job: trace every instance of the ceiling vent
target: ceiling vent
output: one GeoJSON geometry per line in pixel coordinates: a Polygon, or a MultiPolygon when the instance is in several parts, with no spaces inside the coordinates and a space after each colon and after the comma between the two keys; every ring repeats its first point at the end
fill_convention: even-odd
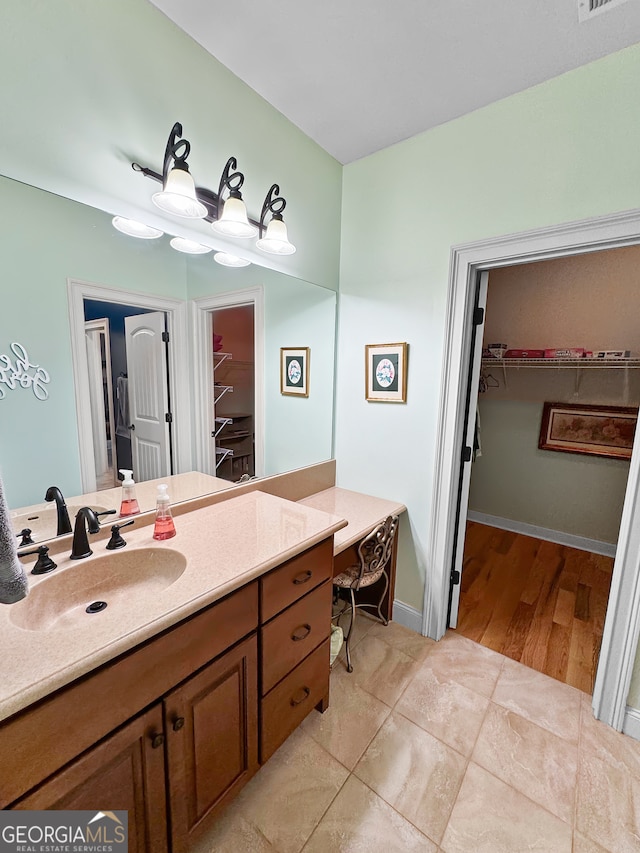
{"type": "Polygon", "coordinates": [[[578,0],[578,14],[579,22],[583,22],[624,3],[629,0],[578,0]]]}

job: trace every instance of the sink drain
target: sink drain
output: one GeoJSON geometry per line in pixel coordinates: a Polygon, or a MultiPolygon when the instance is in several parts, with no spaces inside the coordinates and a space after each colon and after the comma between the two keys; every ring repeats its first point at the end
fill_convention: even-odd
{"type": "Polygon", "coordinates": [[[86,613],[92,614],[100,612],[107,608],[107,602],[103,601],[96,601],[89,604],[86,608],[86,613]]]}

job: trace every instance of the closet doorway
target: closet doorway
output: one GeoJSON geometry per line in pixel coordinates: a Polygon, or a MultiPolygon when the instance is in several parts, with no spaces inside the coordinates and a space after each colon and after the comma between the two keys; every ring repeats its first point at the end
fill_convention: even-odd
{"type": "MultiPolygon", "coordinates": [[[[442,637],[449,623],[450,590],[456,579],[453,570],[461,503],[460,474],[466,463],[465,414],[469,399],[469,375],[476,283],[481,272],[508,266],[579,255],[640,244],[640,211],[633,210],[576,222],[571,222],[452,247],[446,314],[441,400],[437,427],[433,493],[426,561],[429,570],[423,605],[423,633],[435,639],[442,637]]],[[[592,702],[595,717],[616,729],[640,735],[640,716],[627,706],[640,634],[640,434],[636,432],[620,526],[610,593],[592,702]]],[[[464,498],[464,518],[468,501],[464,498]]]]}
{"type": "Polygon", "coordinates": [[[255,324],[253,303],[219,308],[210,311],[212,340],[214,403],[212,437],[214,445],[212,455],[215,460],[215,476],[234,482],[255,478],[255,324]]]}
{"type": "Polygon", "coordinates": [[[592,694],[610,589],[618,534],[628,478],[634,423],[640,401],[640,331],[633,319],[640,305],[636,284],[640,247],[628,247],[495,269],[488,272],[474,455],[470,471],[469,499],[456,630],[471,639],[586,692],[592,694]],[[552,449],[541,449],[544,414],[550,403],[566,404],[565,427],[570,425],[575,442],[557,441],[552,449]],[[615,349],[623,357],[597,357],[615,349]],[[600,430],[601,445],[592,444],[600,430]],[[550,359],[552,349],[559,351],[559,357],[550,359]],[[562,351],[574,349],[573,358],[562,351]]]}
{"type": "Polygon", "coordinates": [[[265,413],[264,384],[265,335],[264,330],[264,295],[262,286],[195,299],[192,303],[195,360],[193,366],[193,380],[194,394],[193,407],[196,459],[198,470],[235,482],[262,476],[264,471],[265,413]]]}

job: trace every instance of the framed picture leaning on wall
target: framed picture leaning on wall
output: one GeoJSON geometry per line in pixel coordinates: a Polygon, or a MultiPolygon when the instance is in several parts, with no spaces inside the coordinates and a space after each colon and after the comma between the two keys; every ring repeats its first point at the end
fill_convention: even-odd
{"type": "Polygon", "coordinates": [[[629,460],[631,456],[638,413],[638,407],[628,407],[544,402],[538,449],[590,455],[629,460]]]}
{"type": "Polygon", "coordinates": [[[310,348],[281,348],[280,370],[281,390],[281,395],[309,396],[309,370],[310,348]]]}
{"type": "Polygon", "coordinates": [[[365,345],[365,396],[367,401],[394,402],[406,402],[407,388],[407,365],[408,343],[393,343],[389,344],[365,345]]]}

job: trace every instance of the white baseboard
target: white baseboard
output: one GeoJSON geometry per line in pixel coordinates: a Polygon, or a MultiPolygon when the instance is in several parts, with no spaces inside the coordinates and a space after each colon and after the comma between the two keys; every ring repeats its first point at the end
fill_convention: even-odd
{"type": "Polygon", "coordinates": [[[422,613],[418,610],[398,600],[394,600],[393,607],[392,620],[420,634],[422,633],[422,613]]]}
{"type": "Polygon", "coordinates": [[[533,525],[527,523],[494,516],[470,510],[467,514],[468,520],[505,530],[533,537],[574,548],[610,557],[615,557],[616,545],[605,542],[533,525]]]}
{"type": "Polygon", "coordinates": [[[622,729],[623,733],[637,740],[640,740],[640,711],[627,705],[625,712],[622,729]]]}

